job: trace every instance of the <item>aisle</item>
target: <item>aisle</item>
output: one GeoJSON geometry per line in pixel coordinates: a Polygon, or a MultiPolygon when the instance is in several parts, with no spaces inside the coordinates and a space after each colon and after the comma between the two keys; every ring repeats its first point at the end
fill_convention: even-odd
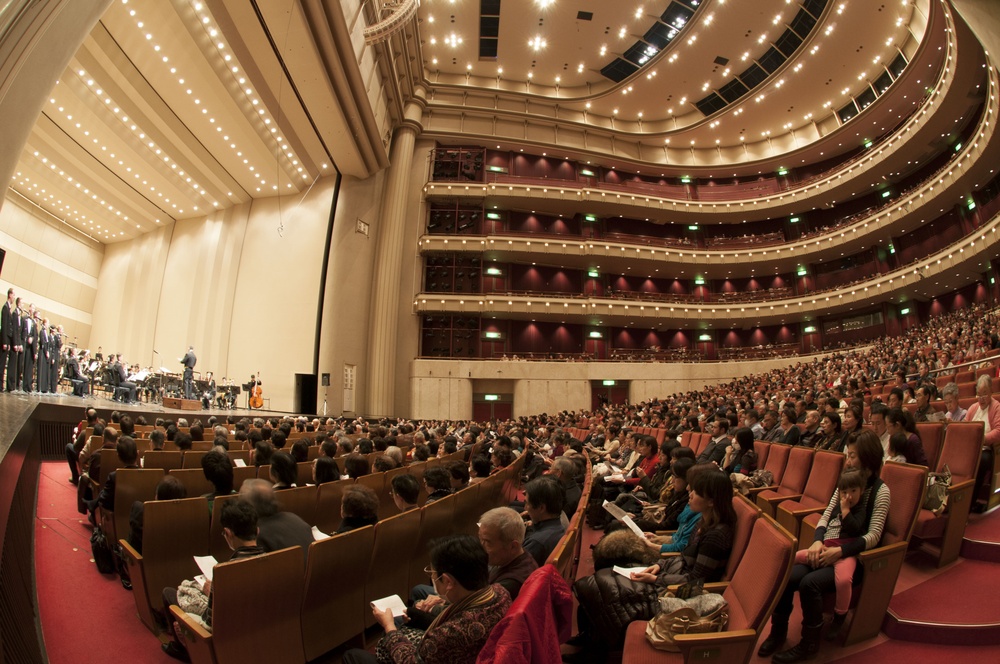
{"type": "Polygon", "coordinates": [[[39,616],[49,663],[54,664],[102,664],[119,661],[158,664],[175,662],[160,651],[160,641],[139,622],[131,593],[122,587],[117,577],[101,575],[92,561],[89,539],[92,531],[85,517],[76,510],[76,487],[68,482],[69,471],[65,462],[48,461],[41,464],[35,524],[35,541],[34,560],[39,616]]]}

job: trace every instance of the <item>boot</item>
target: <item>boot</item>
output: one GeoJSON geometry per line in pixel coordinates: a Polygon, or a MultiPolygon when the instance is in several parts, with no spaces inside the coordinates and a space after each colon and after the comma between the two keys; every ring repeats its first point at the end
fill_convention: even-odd
{"type": "Polygon", "coordinates": [[[770,656],[779,650],[784,644],[787,636],[788,622],[788,617],[782,618],[772,615],[771,622],[771,628],[768,636],[761,645],[757,654],[761,657],[766,657],[770,656]]]}
{"type": "Polygon", "coordinates": [[[839,639],[846,620],[846,613],[840,614],[835,612],[829,628],[824,638],[829,641],[835,641],[839,639]]]}
{"type": "Polygon", "coordinates": [[[773,655],[772,660],[773,664],[791,664],[797,662],[814,659],[818,652],[823,625],[821,624],[817,626],[803,626],[802,633],[802,639],[798,644],[787,650],[773,655]]]}

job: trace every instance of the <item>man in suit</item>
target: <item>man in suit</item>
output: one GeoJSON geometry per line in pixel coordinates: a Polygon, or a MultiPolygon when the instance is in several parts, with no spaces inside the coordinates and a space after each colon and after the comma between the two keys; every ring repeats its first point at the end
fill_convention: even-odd
{"type": "Polygon", "coordinates": [[[8,288],[7,299],[2,308],[2,312],[0,312],[0,390],[3,390],[5,385],[4,378],[7,372],[8,360],[15,354],[13,349],[14,343],[13,317],[14,309],[14,288],[8,288]]]}
{"type": "Polygon", "coordinates": [[[22,388],[24,392],[29,393],[33,392],[34,382],[35,365],[38,358],[38,325],[35,319],[35,310],[33,305],[28,305],[28,309],[22,320],[22,343],[24,350],[22,388]]]}
{"type": "Polygon", "coordinates": [[[50,348],[50,339],[47,320],[43,320],[38,329],[37,352],[37,391],[42,394],[51,392],[50,386],[51,378],[51,365],[49,360],[50,348]]]}
{"type": "Polygon", "coordinates": [[[54,361],[54,374],[53,391],[55,391],[55,386],[59,381],[62,376],[63,363],[62,348],[62,344],[64,336],[63,325],[58,325],[53,336],[53,345],[54,351],[52,356],[54,361]]]}
{"type": "Polygon", "coordinates": [[[70,348],[66,365],[66,376],[70,381],[73,387],[73,395],[83,397],[87,382],[83,377],[80,371],[79,364],[75,353],[75,349],[70,348]]]}
{"type": "Polygon", "coordinates": [[[183,377],[184,391],[185,399],[194,399],[194,390],[193,371],[197,360],[192,346],[189,346],[187,353],[179,360],[184,367],[183,377]]]}
{"type": "Polygon", "coordinates": [[[128,380],[128,374],[125,363],[122,359],[121,353],[116,355],[116,363],[112,369],[118,373],[119,381],[119,387],[128,390],[128,403],[132,403],[137,401],[137,387],[135,383],[128,380]]]}
{"type": "Polygon", "coordinates": [[[21,334],[22,326],[22,317],[20,307],[20,298],[15,298],[11,318],[13,338],[12,337],[11,351],[8,361],[6,381],[6,388],[8,392],[20,391],[22,352],[23,351],[21,334]]]}

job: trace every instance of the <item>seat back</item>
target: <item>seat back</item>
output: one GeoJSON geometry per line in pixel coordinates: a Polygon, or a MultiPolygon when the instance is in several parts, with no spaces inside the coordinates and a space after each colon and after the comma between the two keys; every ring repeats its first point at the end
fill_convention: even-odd
{"type": "Polygon", "coordinates": [[[411,546],[409,551],[410,559],[409,587],[426,582],[427,576],[423,570],[429,563],[429,544],[432,540],[452,533],[452,528],[455,512],[456,496],[452,494],[421,508],[422,513],[420,531],[415,547],[411,546]]]}
{"type": "Polygon", "coordinates": [[[305,486],[288,489],[284,489],[274,493],[283,511],[294,513],[311,526],[315,525],[317,512],[317,488],[313,486],[305,486]]]}
{"type": "Polygon", "coordinates": [[[886,462],[881,473],[881,480],[890,487],[891,505],[881,540],[882,546],[910,540],[918,515],[923,503],[926,486],[927,469],[922,466],[891,462],[886,462]]]}
{"type": "Polygon", "coordinates": [[[762,513],[761,509],[744,496],[737,494],[733,499],[733,506],[736,513],[736,523],[734,531],[732,548],[723,580],[731,579],[746,551],[755,523],[762,513]]]}
{"type": "Polygon", "coordinates": [[[365,600],[366,575],[374,542],[374,526],[367,526],[312,543],[309,548],[301,609],[302,640],[306,660],[312,660],[363,632],[366,615],[372,614],[365,600]]]}
{"type": "Polygon", "coordinates": [[[259,556],[215,565],[213,576],[213,622],[212,639],[217,662],[305,662],[301,625],[301,613],[303,590],[303,549],[297,546],[259,556]],[[262,603],[266,603],[266,619],[262,620],[259,612],[262,603]]]}
{"type": "Polygon", "coordinates": [[[804,497],[808,497],[822,504],[827,503],[838,483],[839,478],[845,463],[845,457],[843,453],[820,450],[815,453],[807,482],[802,492],[804,497]]]}
{"type": "Polygon", "coordinates": [[[103,486],[109,474],[120,467],[121,463],[118,457],[116,448],[101,448],[98,452],[100,459],[97,477],[90,478],[100,486],[103,486]]]}
{"type": "Polygon", "coordinates": [[[303,487],[313,482],[312,473],[313,464],[309,461],[297,463],[297,470],[296,487],[303,487]]]}
{"type": "Polygon", "coordinates": [[[773,443],[770,448],[767,460],[763,468],[772,472],[774,485],[778,485],[781,482],[789,457],[791,446],[783,444],[773,443]]]}
{"type": "Polygon", "coordinates": [[[207,453],[207,451],[197,451],[193,449],[183,452],[182,469],[201,469],[201,460],[207,453]]]}
{"type": "Polygon", "coordinates": [[[413,476],[417,481],[418,486],[420,487],[418,499],[418,504],[423,505],[427,497],[426,489],[424,485],[423,478],[424,471],[427,469],[427,462],[418,462],[407,465],[408,473],[413,476]]]}
{"type": "Polygon", "coordinates": [[[683,447],[691,447],[692,435],[693,435],[691,431],[685,431],[681,433],[681,438],[680,442],[683,447]]]}
{"type": "Polygon", "coordinates": [[[238,467],[234,467],[233,472],[234,477],[233,488],[238,491],[246,480],[256,478],[257,470],[252,464],[248,466],[238,467]]]}
{"type": "Polygon", "coordinates": [[[204,473],[200,467],[199,468],[181,469],[170,470],[169,474],[177,478],[185,486],[188,496],[197,496],[209,493],[214,492],[215,488],[213,484],[206,478],[204,473]]]}
{"type": "Polygon", "coordinates": [[[772,443],[768,441],[755,441],[754,446],[754,450],[757,454],[758,458],[757,463],[757,468],[763,468],[769,455],[772,443]]]}
{"type": "Polygon", "coordinates": [[[976,396],[976,382],[959,382],[958,385],[960,398],[972,398],[976,396]]]}
{"type": "Polygon", "coordinates": [[[701,454],[708,445],[711,440],[711,435],[708,433],[700,433],[698,436],[697,446],[695,450],[696,457],[701,454]]]}
{"type": "Polygon", "coordinates": [[[384,489],[385,477],[385,473],[379,472],[373,472],[356,479],[356,483],[360,485],[369,487],[374,491],[376,496],[380,497],[384,489]]]}
{"type": "Polygon", "coordinates": [[[943,423],[938,422],[916,423],[917,433],[921,441],[928,463],[928,467],[932,469],[937,468],[937,461],[940,455],[945,427],[943,423]]]}
{"type": "Polygon", "coordinates": [[[770,518],[764,514],[754,522],[745,553],[741,559],[747,562],[737,567],[723,595],[729,604],[729,620],[728,631],[751,629],[759,634],[774,608],[787,582],[793,564],[797,540],[770,518]]]}
{"type": "Polygon", "coordinates": [[[346,487],[354,483],[354,479],[346,479],[321,484],[318,488],[315,523],[321,532],[328,533],[334,533],[340,526],[342,520],[341,511],[342,496],[346,487]]]}
{"type": "Polygon", "coordinates": [[[814,449],[796,446],[790,450],[788,460],[779,485],[794,494],[802,494],[809,475],[815,453],[814,449]]]}
{"type": "MultiPolygon", "coordinates": [[[[419,538],[422,514],[420,509],[414,509],[378,522],[374,527],[374,543],[369,553],[370,565],[358,569],[367,569],[367,577],[364,596],[364,605],[368,606],[371,601],[396,594],[403,598],[407,597],[410,588],[409,581],[409,567],[401,557],[401,552],[410,551],[419,538]]],[[[375,624],[368,610],[364,617],[365,625],[375,624]]],[[[421,583],[429,583],[425,574],[421,583]]]]}
{"type": "Polygon", "coordinates": [[[214,499],[213,503],[211,520],[210,525],[210,548],[211,554],[218,561],[223,561],[228,559],[231,555],[231,550],[224,537],[220,518],[223,504],[238,497],[238,493],[225,496],[219,496],[214,499]]]}
{"type": "Polygon", "coordinates": [[[175,500],[146,502],[144,509],[143,546],[143,574],[149,605],[158,609],[162,606],[162,592],[164,588],[178,586],[184,579],[192,579],[200,572],[192,557],[206,555],[209,551],[209,520],[207,499],[203,497],[175,500]]]}
{"type": "Polygon", "coordinates": [[[183,453],[177,450],[149,450],[143,454],[143,468],[150,469],[159,468],[166,472],[173,470],[182,468],[183,458],[183,453]]]}
{"type": "Polygon", "coordinates": [[[475,536],[478,534],[478,522],[482,513],[486,511],[480,499],[482,487],[482,483],[477,483],[462,489],[455,494],[456,499],[455,518],[455,534],[467,534],[475,536]]]}
{"type": "Polygon", "coordinates": [[[952,483],[956,484],[962,481],[975,478],[985,433],[984,425],[979,422],[954,422],[949,424],[945,433],[944,442],[938,463],[933,467],[939,473],[946,464],[952,474],[952,483]]]}
{"type": "Polygon", "coordinates": [[[129,522],[132,506],[135,501],[144,502],[154,500],[156,487],[165,475],[161,469],[146,469],[120,468],[116,474],[115,497],[114,509],[115,533],[118,538],[124,538],[128,535],[130,526],[129,522]]]}

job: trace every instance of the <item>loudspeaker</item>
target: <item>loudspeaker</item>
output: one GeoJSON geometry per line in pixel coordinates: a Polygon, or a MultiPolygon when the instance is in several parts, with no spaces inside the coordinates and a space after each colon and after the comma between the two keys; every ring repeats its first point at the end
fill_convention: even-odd
{"type": "Polygon", "coordinates": [[[0,274],[2,274],[2,269],[4,261],[5,254],[5,250],[1,248],[0,249],[0,274]]]}
{"type": "Polygon", "coordinates": [[[324,387],[329,387],[330,385],[330,374],[328,373],[323,373],[321,376],[321,385],[324,387]]]}

